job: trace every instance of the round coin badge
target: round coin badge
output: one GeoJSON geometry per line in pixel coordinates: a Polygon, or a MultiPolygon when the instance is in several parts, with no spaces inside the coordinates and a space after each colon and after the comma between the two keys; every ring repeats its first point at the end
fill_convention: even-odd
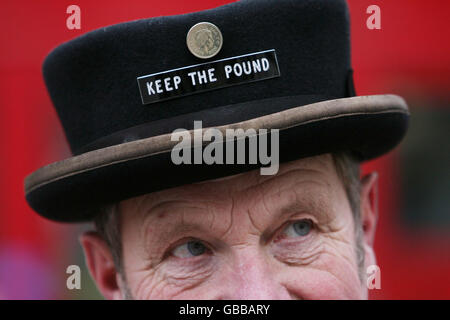
{"type": "Polygon", "coordinates": [[[222,47],[223,42],[223,38],[221,32],[217,26],[211,23],[207,22],[201,22],[194,25],[189,31],[186,38],[187,46],[190,52],[195,56],[202,59],[206,59],[211,58],[218,54],[222,47]]]}

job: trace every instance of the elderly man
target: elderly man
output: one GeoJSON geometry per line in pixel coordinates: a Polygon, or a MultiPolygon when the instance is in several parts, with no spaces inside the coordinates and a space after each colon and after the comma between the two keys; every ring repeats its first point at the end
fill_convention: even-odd
{"type": "Polygon", "coordinates": [[[96,230],[82,235],[81,240],[89,269],[101,293],[110,299],[367,299],[366,268],[376,263],[373,245],[377,217],[375,172],[360,178],[359,162],[380,156],[395,147],[405,134],[409,115],[404,99],[393,95],[355,96],[350,59],[348,10],[344,0],[329,1],[243,0],[222,7],[184,15],[139,20],[97,30],[62,45],[49,54],[44,64],[44,76],[49,92],[62,123],[74,156],[39,169],[25,180],[26,201],[40,214],[52,220],[68,222],[95,221],[96,230]],[[214,46],[204,55],[194,40],[199,32],[212,34],[214,46]],[[200,121],[206,130],[195,125],[200,121]]]}

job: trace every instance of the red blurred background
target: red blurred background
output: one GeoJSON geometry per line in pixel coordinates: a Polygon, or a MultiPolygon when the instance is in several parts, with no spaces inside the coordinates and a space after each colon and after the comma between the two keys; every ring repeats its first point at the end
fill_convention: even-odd
{"type": "MultiPolygon", "coordinates": [[[[450,293],[450,145],[450,49],[448,15],[450,4],[449,0],[412,1],[408,0],[349,0],[352,25],[352,55],[357,95],[384,93],[395,93],[404,96],[412,110],[411,132],[400,147],[386,156],[363,165],[364,172],[375,170],[379,172],[379,220],[375,249],[381,272],[381,290],[370,290],[371,299],[450,299],[450,293]],[[367,6],[377,4],[381,10],[381,30],[369,30],[366,26],[367,6]]],[[[46,54],[56,45],[99,27],[136,19],[162,15],[171,15],[211,8],[232,1],[226,0],[111,1],[107,0],[87,1],[17,1],[7,0],[0,3],[0,190],[0,299],[100,298],[87,274],[76,235],[89,226],[59,224],[44,219],[33,213],[24,200],[23,180],[26,175],[43,165],[70,156],[62,130],[43,83],[40,67],[46,54]],[[66,285],[66,267],[73,264],[82,266],[82,290],[67,290],[66,285]],[[81,30],[68,30],[66,26],[66,8],[74,3],[81,8],[81,30]]]]}

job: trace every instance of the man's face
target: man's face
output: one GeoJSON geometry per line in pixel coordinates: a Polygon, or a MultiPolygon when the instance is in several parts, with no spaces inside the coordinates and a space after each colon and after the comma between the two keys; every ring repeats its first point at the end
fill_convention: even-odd
{"type": "MultiPolygon", "coordinates": [[[[367,298],[367,288],[360,280],[356,251],[354,219],[343,184],[338,175],[331,155],[323,155],[283,164],[276,176],[260,176],[259,170],[223,179],[175,188],[123,201],[119,204],[123,255],[123,277],[117,277],[122,294],[125,286],[134,299],[354,299],[367,298]]],[[[95,279],[95,267],[89,264],[95,279]]]]}

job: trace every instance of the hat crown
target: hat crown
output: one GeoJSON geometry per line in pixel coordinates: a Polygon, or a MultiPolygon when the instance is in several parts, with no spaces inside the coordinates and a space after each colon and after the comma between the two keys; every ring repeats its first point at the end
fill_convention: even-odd
{"type": "MultiPolygon", "coordinates": [[[[235,108],[230,106],[258,100],[283,99],[285,108],[332,98],[342,98],[351,95],[348,89],[349,72],[351,68],[348,8],[344,0],[243,0],[212,9],[188,14],[153,18],[118,24],[96,30],[63,44],[52,51],[44,62],[43,73],[48,90],[62,124],[72,151],[76,153],[87,151],[86,147],[119,132],[125,132],[121,137],[108,144],[114,144],[141,138],[140,134],[126,134],[127,130],[139,126],[148,126],[152,129],[146,131],[146,135],[156,135],[170,132],[182,124],[189,125],[187,119],[202,120],[202,112],[219,108],[228,108],[233,115],[222,121],[237,122],[251,115],[259,116],[263,110],[245,110],[245,105],[235,108]],[[275,51],[280,73],[280,77],[236,85],[143,105],[137,81],[138,77],[193,65],[272,49],[275,51]],[[223,36],[223,45],[219,53],[211,59],[201,60],[191,53],[186,44],[186,35],[191,27],[202,21],[213,23],[219,28],[223,36]],[[180,122],[171,122],[173,118],[192,114],[180,122]]],[[[277,112],[278,103],[271,103],[266,112],[277,112]]],[[[254,105],[247,108],[258,108],[254,105]]]]}

